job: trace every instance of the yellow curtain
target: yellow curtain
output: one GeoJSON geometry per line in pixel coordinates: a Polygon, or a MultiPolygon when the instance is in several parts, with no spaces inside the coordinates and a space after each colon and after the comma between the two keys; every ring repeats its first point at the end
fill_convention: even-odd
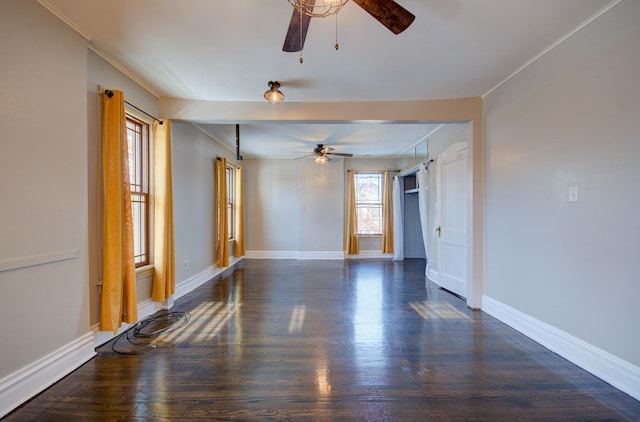
{"type": "Polygon", "coordinates": [[[126,135],[124,97],[123,92],[114,90],[102,94],[101,125],[104,208],[103,217],[103,274],[100,319],[100,330],[117,332],[122,322],[133,323],[137,321],[136,281],[135,275],[133,229],[128,161],[128,144],[126,135]]]}
{"type": "Polygon", "coordinates": [[[345,248],[345,253],[349,255],[355,255],[359,253],[358,237],[357,232],[356,206],[355,183],[355,172],[350,170],[347,173],[348,177],[347,184],[347,216],[345,248]]]}
{"type": "Polygon", "coordinates": [[[217,231],[217,266],[221,268],[229,266],[229,248],[227,212],[227,193],[226,170],[226,158],[217,156],[215,169],[216,183],[217,220],[216,233],[217,231]]]}
{"type": "Polygon", "coordinates": [[[388,170],[385,170],[384,174],[383,195],[383,216],[382,239],[382,253],[393,253],[394,251],[393,217],[392,198],[392,193],[390,179],[388,170]]]}
{"type": "Polygon", "coordinates": [[[175,292],[175,267],[174,234],[172,180],[171,124],[170,120],[163,120],[153,122],[154,183],[154,275],[152,289],[152,301],[162,302],[171,297],[175,292]]]}
{"type": "Polygon", "coordinates": [[[243,194],[243,189],[242,168],[238,166],[235,169],[235,216],[234,220],[235,224],[234,230],[235,236],[235,241],[234,256],[239,257],[244,256],[245,252],[244,231],[244,217],[243,194]]]}

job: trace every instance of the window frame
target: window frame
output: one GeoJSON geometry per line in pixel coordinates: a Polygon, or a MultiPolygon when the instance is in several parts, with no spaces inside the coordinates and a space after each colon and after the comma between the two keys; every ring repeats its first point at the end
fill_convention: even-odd
{"type": "Polygon", "coordinates": [[[227,164],[226,169],[227,208],[227,212],[228,240],[230,241],[235,239],[235,166],[227,164]]]}
{"type": "Polygon", "coordinates": [[[354,173],[354,179],[355,201],[357,234],[360,237],[381,237],[383,233],[383,214],[384,210],[383,206],[384,190],[384,170],[356,170],[354,173]],[[375,176],[379,182],[377,187],[378,193],[378,197],[375,201],[363,200],[359,198],[359,191],[358,187],[359,183],[359,177],[370,177],[375,176]],[[363,230],[364,225],[361,221],[361,210],[366,209],[366,208],[378,210],[379,218],[379,231],[374,232],[371,230],[363,230]]]}
{"type": "Polygon", "coordinates": [[[152,264],[152,188],[151,184],[152,168],[151,136],[152,124],[146,119],[127,108],[125,112],[125,122],[129,152],[129,162],[130,184],[132,208],[132,218],[134,230],[134,260],[136,270],[152,264]],[[136,144],[133,149],[135,157],[131,156],[132,150],[130,140],[131,131],[130,124],[135,125],[140,139],[134,140],[136,144]],[[137,228],[140,220],[136,216],[135,208],[135,203],[143,203],[141,217],[143,229],[139,234],[137,228]],[[143,242],[141,246],[136,247],[137,238],[143,242]],[[135,184],[130,182],[135,178],[135,184]],[[136,201],[137,196],[140,200],[136,201]]]}

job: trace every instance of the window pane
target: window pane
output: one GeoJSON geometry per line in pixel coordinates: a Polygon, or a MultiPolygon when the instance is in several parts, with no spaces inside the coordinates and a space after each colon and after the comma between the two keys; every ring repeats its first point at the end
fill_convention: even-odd
{"type": "Polygon", "coordinates": [[[233,208],[229,205],[227,208],[228,234],[229,239],[233,239],[233,208]]]}
{"type": "Polygon", "coordinates": [[[132,203],[133,230],[134,242],[134,255],[136,264],[146,264],[148,260],[147,245],[147,227],[145,223],[148,208],[147,205],[148,195],[145,195],[137,193],[131,193],[132,203]]]}

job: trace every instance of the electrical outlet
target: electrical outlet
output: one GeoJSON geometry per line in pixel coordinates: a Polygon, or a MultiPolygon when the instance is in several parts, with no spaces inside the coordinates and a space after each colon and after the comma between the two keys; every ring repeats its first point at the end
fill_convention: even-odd
{"type": "Polygon", "coordinates": [[[189,266],[188,260],[185,260],[184,263],[184,269],[187,270],[189,266]]]}

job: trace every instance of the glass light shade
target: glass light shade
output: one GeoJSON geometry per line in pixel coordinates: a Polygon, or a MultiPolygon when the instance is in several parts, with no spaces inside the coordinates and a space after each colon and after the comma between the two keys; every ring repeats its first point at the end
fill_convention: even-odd
{"type": "Polygon", "coordinates": [[[271,104],[276,105],[284,101],[285,95],[279,90],[280,84],[276,81],[271,81],[267,84],[271,88],[264,93],[264,98],[271,104]]]}
{"type": "Polygon", "coordinates": [[[326,164],[329,160],[330,159],[326,156],[322,155],[317,155],[314,160],[315,163],[322,164],[326,164]]]}

